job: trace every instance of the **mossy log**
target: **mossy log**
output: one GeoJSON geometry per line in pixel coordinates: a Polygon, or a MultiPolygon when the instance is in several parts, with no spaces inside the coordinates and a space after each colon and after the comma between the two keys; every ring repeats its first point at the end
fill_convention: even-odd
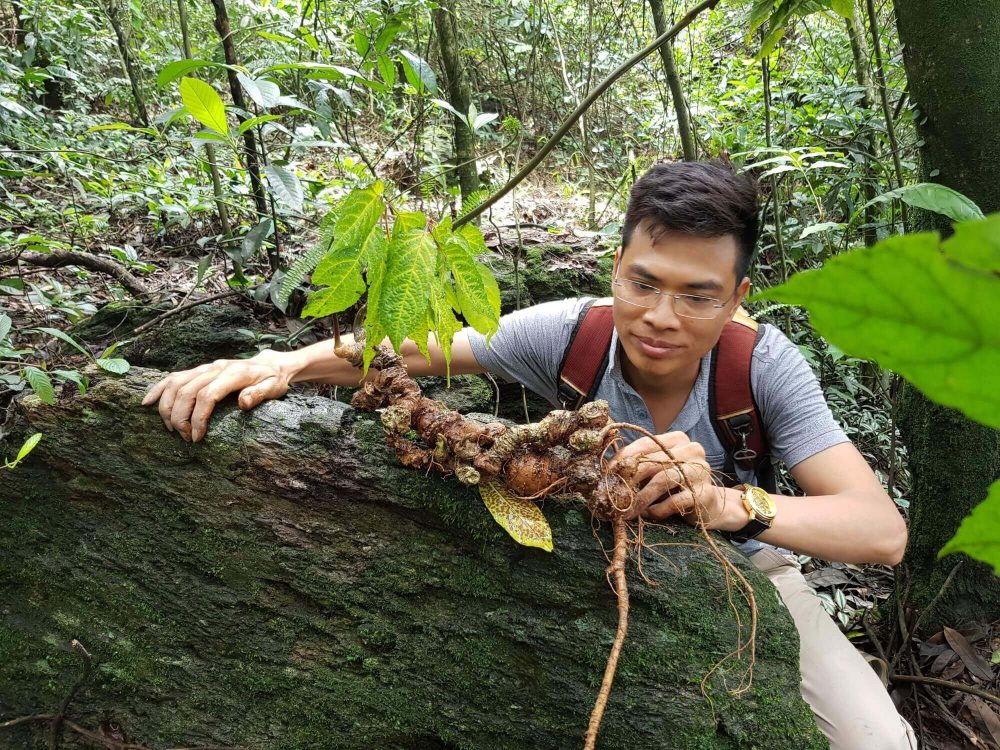
{"type": "MultiPolygon", "coordinates": [[[[94,671],[71,705],[69,717],[84,727],[118,724],[130,740],[155,747],[215,744],[262,748],[577,748],[581,741],[616,627],[615,598],[604,575],[610,536],[572,506],[551,502],[543,509],[554,529],[554,553],[516,546],[492,520],[475,491],[450,480],[402,468],[384,444],[380,422],[341,403],[317,397],[290,396],[247,413],[221,406],[204,443],[193,445],[164,430],[154,409],[139,406],[142,393],[162,373],[137,369],[125,379],[96,377],[89,393],[45,406],[33,395],[19,400],[23,433],[41,431],[46,436],[26,462],[0,476],[0,722],[20,715],[55,712],[80,673],[80,658],[67,649],[78,638],[94,657],[94,671]]],[[[643,571],[656,585],[643,582],[631,565],[631,624],[599,742],[599,748],[809,748],[826,746],[798,692],[798,638],[769,581],[740,561],[758,593],[760,623],[753,685],[739,698],[729,694],[747,663],[734,661],[710,676],[705,699],[699,685],[712,666],[737,644],[737,628],[720,566],[687,527],[647,534],[646,544],[674,543],[643,555],[643,571]]],[[[29,724],[0,731],[0,747],[47,747],[47,725],[29,724]]],[[[64,745],[80,746],[67,729],[64,745]]]]}

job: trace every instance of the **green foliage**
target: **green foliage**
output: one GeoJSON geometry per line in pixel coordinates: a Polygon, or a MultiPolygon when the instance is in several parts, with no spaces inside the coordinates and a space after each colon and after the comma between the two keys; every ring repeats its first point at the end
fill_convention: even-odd
{"type": "Polygon", "coordinates": [[[189,114],[206,127],[222,136],[226,136],[228,132],[225,106],[218,94],[210,85],[198,79],[187,77],[181,79],[179,88],[182,100],[189,114]]]}
{"type": "Polygon", "coordinates": [[[859,211],[875,203],[886,203],[898,199],[911,206],[943,215],[956,222],[966,221],[983,218],[983,212],[971,199],[952,189],[936,183],[917,183],[885,192],[863,207],[859,211]]]}
{"type": "Polygon", "coordinates": [[[55,396],[53,385],[48,375],[40,369],[34,366],[28,366],[21,370],[24,378],[41,401],[50,405],[54,404],[55,396]]]}
{"type": "MultiPolygon", "coordinates": [[[[1000,334],[995,324],[1000,317],[1000,213],[986,219],[957,225],[953,236],[943,241],[937,233],[923,233],[891,238],[871,248],[858,250],[830,259],[822,269],[798,274],[784,284],[757,295],[758,299],[777,300],[806,306],[817,329],[832,342],[850,354],[875,360],[907,378],[931,399],[960,410],[973,419],[993,428],[1000,428],[1000,334]]],[[[963,523],[959,533],[940,553],[963,551],[1000,569],[1000,494],[995,485],[986,501],[963,523]]]]}
{"type": "Polygon", "coordinates": [[[829,10],[845,18],[852,18],[854,14],[854,0],[754,0],[750,16],[750,35],[764,26],[760,56],[765,57],[770,54],[784,35],[790,21],[797,16],[804,16],[823,10],[829,10]]]}
{"type": "Polygon", "coordinates": [[[11,461],[5,458],[4,463],[5,468],[12,469],[16,467],[38,444],[43,437],[42,433],[36,433],[27,438],[21,447],[15,459],[11,461]]]}

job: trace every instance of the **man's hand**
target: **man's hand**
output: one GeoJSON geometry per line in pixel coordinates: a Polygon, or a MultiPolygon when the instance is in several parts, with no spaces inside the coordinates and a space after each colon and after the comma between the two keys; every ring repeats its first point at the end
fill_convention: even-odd
{"type": "Polygon", "coordinates": [[[614,458],[614,463],[631,457],[639,461],[635,481],[639,489],[627,518],[643,517],[655,521],[661,521],[678,514],[692,526],[700,520],[710,529],[725,528],[733,524],[723,517],[726,507],[726,497],[724,489],[713,484],[711,471],[703,446],[693,441],[683,432],[669,432],[656,437],[671,452],[669,457],[656,441],[648,437],[641,438],[624,447],[614,458]]]}
{"type": "Polygon", "coordinates": [[[279,398],[286,393],[293,374],[281,352],[266,350],[251,358],[244,360],[220,360],[188,370],[173,373],[157,383],[147,393],[141,403],[145,406],[158,401],[158,411],[168,430],[176,431],[187,441],[198,442],[204,437],[211,414],[216,404],[234,391],[240,391],[238,402],[241,409],[248,411],[267,399],[279,398]]]}

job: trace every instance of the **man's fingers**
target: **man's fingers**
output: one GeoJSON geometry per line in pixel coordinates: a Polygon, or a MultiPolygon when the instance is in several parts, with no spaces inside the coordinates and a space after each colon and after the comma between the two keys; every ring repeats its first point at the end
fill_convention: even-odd
{"type": "Polygon", "coordinates": [[[675,431],[656,436],[660,443],[649,437],[643,437],[625,446],[615,455],[614,460],[650,453],[662,452],[661,444],[670,450],[683,442],[690,442],[685,432],[675,431]]]}
{"type": "Polygon", "coordinates": [[[676,515],[687,515],[693,508],[690,496],[690,491],[684,491],[670,496],[658,502],[651,505],[644,514],[646,518],[655,521],[661,521],[676,515]]]}
{"type": "Polygon", "coordinates": [[[157,401],[167,386],[169,380],[169,376],[162,379],[156,383],[148,390],[141,403],[142,406],[147,406],[157,401]]]}
{"type": "Polygon", "coordinates": [[[251,410],[265,400],[279,398],[287,393],[288,385],[277,377],[273,376],[267,378],[256,384],[243,389],[239,395],[238,402],[241,409],[246,410],[251,410]]]}
{"type": "Polygon", "coordinates": [[[178,389],[170,411],[170,424],[187,440],[191,441],[191,417],[199,391],[217,377],[215,372],[205,372],[190,380],[178,389]]]}

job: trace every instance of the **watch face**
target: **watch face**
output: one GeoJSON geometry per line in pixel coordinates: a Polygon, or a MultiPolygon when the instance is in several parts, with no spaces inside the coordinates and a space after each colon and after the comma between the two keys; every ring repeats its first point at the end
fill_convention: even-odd
{"type": "Polygon", "coordinates": [[[777,508],[769,494],[760,488],[752,486],[748,486],[745,491],[745,495],[755,514],[766,519],[773,519],[777,508]]]}

